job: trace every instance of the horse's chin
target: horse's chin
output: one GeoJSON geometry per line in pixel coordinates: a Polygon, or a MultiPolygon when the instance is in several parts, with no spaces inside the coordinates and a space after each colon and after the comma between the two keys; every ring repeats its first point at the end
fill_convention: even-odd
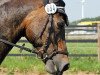
{"type": "Polygon", "coordinates": [[[55,74],[56,72],[55,65],[53,61],[54,60],[49,60],[46,62],[46,66],[44,67],[46,67],[46,71],[51,74],[55,74]]]}

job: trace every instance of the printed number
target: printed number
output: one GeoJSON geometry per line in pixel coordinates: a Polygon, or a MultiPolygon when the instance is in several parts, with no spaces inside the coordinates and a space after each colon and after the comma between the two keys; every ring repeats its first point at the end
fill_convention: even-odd
{"type": "Polygon", "coordinates": [[[49,14],[53,14],[56,13],[57,9],[57,6],[53,3],[49,4],[48,3],[45,7],[45,11],[49,14]]]}

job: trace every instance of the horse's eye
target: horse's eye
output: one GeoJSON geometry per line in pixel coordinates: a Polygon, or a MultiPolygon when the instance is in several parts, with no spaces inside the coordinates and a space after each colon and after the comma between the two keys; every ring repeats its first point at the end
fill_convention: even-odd
{"type": "Polygon", "coordinates": [[[61,21],[57,23],[58,27],[61,28],[65,26],[65,22],[63,21],[61,21]]]}

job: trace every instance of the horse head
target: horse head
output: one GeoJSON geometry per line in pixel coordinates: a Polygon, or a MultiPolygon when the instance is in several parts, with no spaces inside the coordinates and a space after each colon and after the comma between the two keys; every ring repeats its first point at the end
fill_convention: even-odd
{"type": "Polygon", "coordinates": [[[51,0],[51,2],[49,2],[49,0],[47,0],[47,2],[46,3],[49,4],[53,2],[53,3],[57,5],[55,6],[59,6],[62,8],[57,9],[56,13],[52,14],[53,15],[46,13],[45,9],[44,11],[46,4],[44,3],[44,6],[39,8],[38,9],[33,11],[27,16],[22,24],[24,25],[25,29],[26,38],[30,41],[35,48],[36,49],[37,49],[38,54],[41,58],[42,60],[46,65],[46,70],[50,73],[54,75],[56,74],[57,75],[62,75],[63,72],[69,68],[68,56],[67,47],[66,49],[65,34],[65,25],[68,25],[68,19],[64,9],[65,5],[65,3],[61,0],[51,0]],[[59,3],[60,1],[61,3],[61,4],[59,3]]]}

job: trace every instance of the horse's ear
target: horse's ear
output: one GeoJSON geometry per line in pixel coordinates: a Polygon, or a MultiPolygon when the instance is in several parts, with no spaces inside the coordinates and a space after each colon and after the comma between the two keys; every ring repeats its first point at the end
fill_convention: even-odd
{"type": "Polygon", "coordinates": [[[64,10],[63,9],[59,9],[57,12],[63,15],[63,19],[64,19],[66,25],[68,26],[69,24],[68,17],[64,10]]]}
{"type": "Polygon", "coordinates": [[[69,23],[67,15],[65,17],[64,15],[64,20],[67,27],[69,24],[69,23]]]}
{"type": "Polygon", "coordinates": [[[64,20],[67,27],[69,24],[68,16],[66,15],[64,15],[64,20]]]}

